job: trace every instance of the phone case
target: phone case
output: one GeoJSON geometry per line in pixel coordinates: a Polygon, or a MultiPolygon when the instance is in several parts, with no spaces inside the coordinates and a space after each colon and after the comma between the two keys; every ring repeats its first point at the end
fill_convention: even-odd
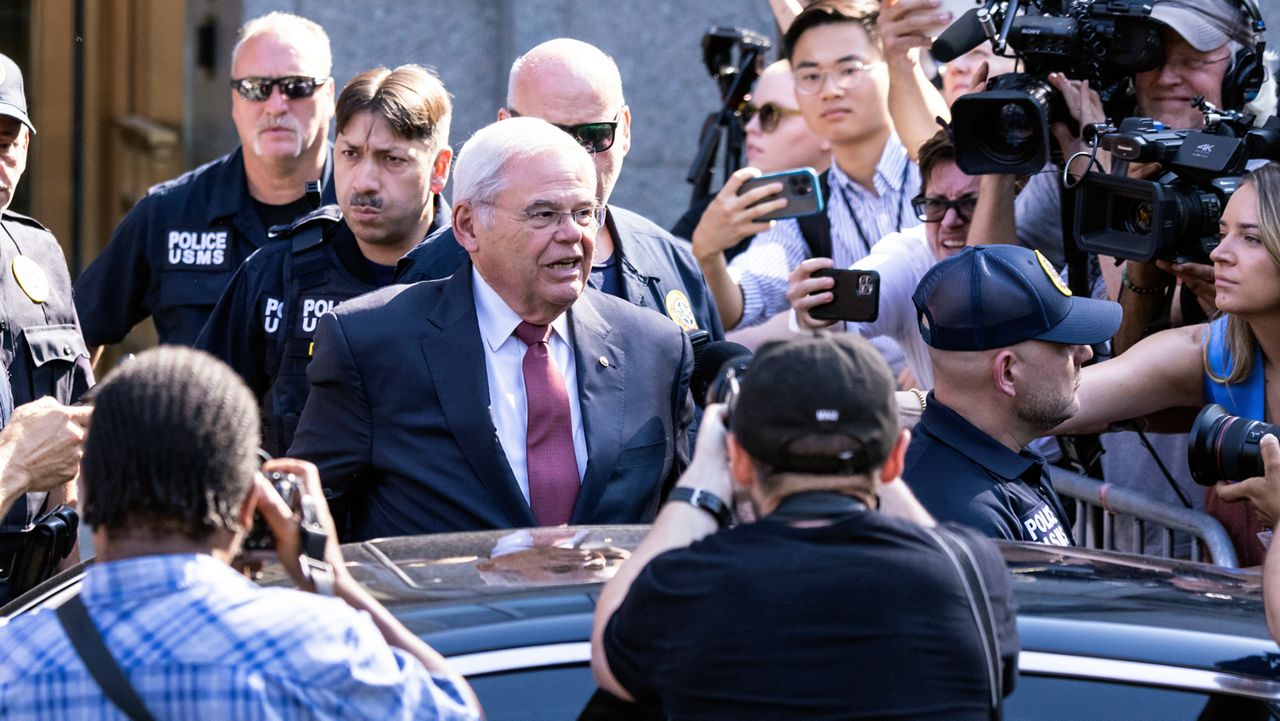
{"type": "MultiPolygon", "coordinates": [[[[739,195],[764,185],[779,182],[783,183],[783,190],[778,194],[787,199],[788,203],[785,207],[758,217],[756,221],[762,221],[805,216],[823,212],[825,205],[817,172],[812,167],[804,167],[761,176],[744,182],[738,191],[739,195]]],[[[778,196],[770,196],[752,206],[775,199],[778,196]]]]}

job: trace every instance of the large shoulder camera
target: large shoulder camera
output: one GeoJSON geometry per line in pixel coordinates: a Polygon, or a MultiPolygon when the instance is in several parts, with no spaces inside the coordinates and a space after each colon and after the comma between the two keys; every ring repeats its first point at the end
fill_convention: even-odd
{"type": "Polygon", "coordinates": [[[1138,261],[1166,259],[1207,263],[1216,244],[1221,214],[1251,160],[1280,158],[1280,121],[1273,116],[1262,127],[1252,127],[1254,116],[1216,109],[1201,98],[1196,102],[1207,119],[1203,130],[1170,130],[1151,118],[1126,118],[1116,127],[1100,124],[1085,128],[1084,138],[1111,152],[1113,160],[1111,173],[1091,171],[1081,181],[1074,211],[1076,242],[1082,250],[1138,261]],[[1155,180],[1128,177],[1129,163],[1152,163],[1160,167],[1155,180]]]}
{"type": "MultiPolygon", "coordinates": [[[[1047,82],[1047,75],[1058,71],[1073,79],[1087,79],[1100,96],[1109,117],[1124,117],[1133,111],[1132,75],[1159,67],[1165,55],[1158,24],[1150,18],[1151,0],[1032,0],[1024,5],[1017,0],[994,0],[957,22],[959,36],[967,33],[989,39],[997,55],[1011,49],[1022,64],[1023,71],[992,78],[985,91],[957,98],[952,108],[952,122],[958,165],[966,174],[1031,174],[1039,171],[1054,157],[1049,126],[1059,120],[1074,125],[1060,93],[1047,82]]],[[[951,55],[979,44],[957,37],[959,45],[951,55]]]]}

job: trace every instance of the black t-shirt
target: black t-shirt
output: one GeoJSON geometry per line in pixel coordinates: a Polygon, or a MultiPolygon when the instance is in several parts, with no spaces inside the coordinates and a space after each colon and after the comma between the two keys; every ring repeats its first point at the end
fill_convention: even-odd
{"type": "MultiPolygon", "coordinates": [[[[657,556],[641,573],[605,629],[604,646],[610,668],[621,684],[639,699],[658,698],[672,721],[695,719],[990,719],[989,692],[981,637],[955,568],[939,548],[918,526],[872,512],[863,512],[824,528],[796,528],[767,520],[718,532],[690,546],[657,556]]],[[[1007,680],[1015,668],[1018,643],[1007,569],[992,543],[971,530],[954,527],[970,541],[992,599],[1007,680]]]]}
{"type": "Polygon", "coordinates": [[[274,205],[261,202],[256,199],[252,199],[253,205],[264,229],[269,230],[276,226],[289,224],[298,218],[310,212],[314,209],[309,199],[305,196],[286,204],[274,205]]]}

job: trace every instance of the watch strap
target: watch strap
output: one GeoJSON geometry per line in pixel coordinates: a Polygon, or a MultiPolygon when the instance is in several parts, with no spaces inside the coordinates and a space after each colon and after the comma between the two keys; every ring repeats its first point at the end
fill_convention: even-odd
{"type": "Polygon", "coordinates": [[[706,511],[714,517],[720,527],[727,527],[732,522],[732,514],[727,503],[713,493],[700,489],[688,487],[676,487],[668,495],[668,502],[684,502],[706,511]]]}

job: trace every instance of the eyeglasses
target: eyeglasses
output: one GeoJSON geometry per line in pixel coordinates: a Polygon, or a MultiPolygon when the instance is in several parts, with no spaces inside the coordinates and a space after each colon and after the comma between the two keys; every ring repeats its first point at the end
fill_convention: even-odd
{"type": "Polygon", "coordinates": [[[832,75],[837,87],[847,89],[853,86],[863,75],[883,61],[867,62],[854,59],[841,62],[831,69],[821,69],[817,67],[804,67],[794,71],[793,76],[795,91],[803,95],[812,95],[818,93],[823,86],[828,75],[832,75]]]}
{"type": "Polygon", "coordinates": [[[1181,56],[1166,57],[1163,67],[1171,69],[1176,72],[1187,73],[1197,73],[1205,70],[1212,66],[1231,60],[1231,54],[1218,58],[1209,58],[1181,56]]]}
{"type": "MultiPolygon", "coordinates": [[[[590,153],[595,154],[609,150],[613,145],[616,131],[621,115],[620,108],[613,121],[600,121],[569,125],[553,124],[570,135],[590,153]]],[[[507,112],[512,117],[522,117],[515,109],[508,107],[507,112]]]]}
{"type": "Polygon", "coordinates": [[[972,219],[978,199],[974,196],[965,196],[955,200],[939,197],[916,196],[912,201],[913,210],[921,221],[935,223],[941,222],[949,209],[954,209],[962,222],[967,223],[972,219]]]}
{"type": "Polygon", "coordinates": [[[280,78],[250,77],[230,80],[230,86],[237,91],[241,98],[247,101],[258,102],[265,101],[270,98],[273,88],[278,86],[283,96],[288,99],[295,100],[311,97],[319,86],[327,82],[329,78],[319,78],[303,76],[289,76],[280,78]]]}
{"type": "Polygon", "coordinates": [[[748,104],[740,111],[744,125],[749,123],[753,118],[758,116],[761,129],[766,134],[774,132],[777,128],[783,117],[801,114],[799,110],[785,107],[773,102],[767,102],[758,107],[748,104]]]}
{"type": "MultiPolygon", "coordinates": [[[[606,206],[600,205],[593,205],[570,210],[559,210],[547,207],[537,207],[525,210],[509,217],[526,225],[533,230],[543,230],[559,227],[565,218],[569,218],[575,225],[585,229],[597,229],[605,223],[606,206]]],[[[499,209],[498,205],[491,201],[475,201],[499,209]]]]}

